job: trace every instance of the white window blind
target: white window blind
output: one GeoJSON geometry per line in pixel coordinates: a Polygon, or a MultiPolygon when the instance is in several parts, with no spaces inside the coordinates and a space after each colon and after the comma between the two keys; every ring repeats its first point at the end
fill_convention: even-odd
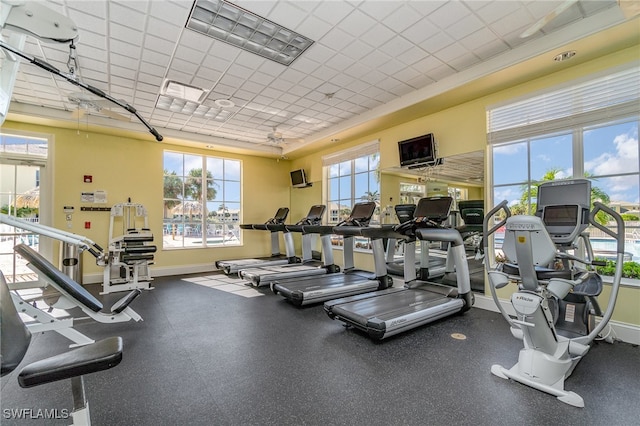
{"type": "Polygon", "coordinates": [[[374,154],[379,153],[379,140],[375,140],[370,142],[345,150],[323,156],[322,158],[323,166],[328,166],[339,163],[374,154]]]}
{"type": "Polygon", "coordinates": [[[605,120],[626,117],[640,114],[640,62],[634,62],[632,66],[622,70],[550,91],[502,106],[490,107],[487,111],[488,135],[489,144],[512,141],[587,125],[605,120]]]}

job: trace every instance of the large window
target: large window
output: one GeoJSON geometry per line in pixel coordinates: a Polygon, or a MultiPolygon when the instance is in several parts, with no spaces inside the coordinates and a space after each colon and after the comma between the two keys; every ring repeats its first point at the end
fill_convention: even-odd
{"type": "MultiPolygon", "coordinates": [[[[379,161],[379,146],[377,141],[346,150],[323,158],[325,185],[326,190],[325,194],[328,216],[327,220],[329,224],[336,224],[350,216],[354,203],[372,201],[376,203],[377,207],[370,223],[380,223],[380,184],[379,161]]],[[[356,239],[356,248],[369,248],[368,238],[356,239]]],[[[342,245],[342,238],[334,236],[333,241],[334,245],[342,245]]]]}
{"type": "MultiPolygon", "coordinates": [[[[506,199],[513,214],[531,214],[535,211],[537,187],[540,182],[568,178],[588,178],[592,184],[592,201],[600,201],[622,214],[626,227],[625,260],[640,262],[640,148],[638,143],[640,71],[635,68],[621,71],[496,108],[488,111],[490,148],[492,161],[492,188],[493,206],[506,199]],[[565,107],[557,108],[559,102],[565,107]]],[[[594,228],[589,230],[596,256],[610,258],[616,246],[606,234],[594,228]]]]}
{"type": "Polygon", "coordinates": [[[163,248],[197,248],[240,244],[239,225],[241,218],[241,162],[237,160],[164,151],[164,227],[163,248]]]}

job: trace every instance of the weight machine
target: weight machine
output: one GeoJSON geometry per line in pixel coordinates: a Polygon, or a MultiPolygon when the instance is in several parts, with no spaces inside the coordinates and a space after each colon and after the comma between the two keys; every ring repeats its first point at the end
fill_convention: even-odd
{"type": "Polygon", "coordinates": [[[109,230],[109,242],[107,260],[107,265],[104,270],[103,289],[102,294],[107,294],[115,292],[137,289],[150,290],[151,276],[149,266],[153,264],[154,257],[157,247],[151,244],[154,238],[149,228],[147,211],[142,204],[128,202],[115,205],[111,208],[109,230]]]}

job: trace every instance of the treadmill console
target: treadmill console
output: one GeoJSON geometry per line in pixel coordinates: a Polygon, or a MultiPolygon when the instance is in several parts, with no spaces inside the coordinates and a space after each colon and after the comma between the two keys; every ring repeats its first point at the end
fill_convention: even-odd
{"type": "Polygon", "coordinates": [[[416,204],[399,204],[394,207],[398,220],[400,224],[409,221],[413,219],[416,208],[416,204]]]}
{"type": "Polygon", "coordinates": [[[289,212],[289,209],[285,207],[280,207],[277,211],[275,216],[267,221],[266,223],[269,224],[280,224],[284,223],[289,212]]]}
{"type": "Polygon", "coordinates": [[[427,197],[419,200],[415,210],[413,219],[395,226],[395,231],[404,235],[415,235],[416,228],[421,228],[432,227],[430,228],[440,227],[443,222],[448,219],[453,202],[452,197],[427,197]]]}
{"type": "Polygon", "coordinates": [[[311,207],[311,208],[307,216],[298,222],[297,225],[318,225],[321,223],[326,207],[325,205],[315,205],[311,207]]]}
{"type": "Polygon", "coordinates": [[[354,206],[350,216],[346,219],[336,226],[367,226],[376,208],[376,202],[363,202],[361,203],[356,203],[354,206]]]}
{"type": "Polygon", "coordinates": [[[452,197],[427,197],[419,200],[419,201],[414,214],[416,224],[423,224],[427,226],[440,225],[449,218],[453,201],[452,197]]]}

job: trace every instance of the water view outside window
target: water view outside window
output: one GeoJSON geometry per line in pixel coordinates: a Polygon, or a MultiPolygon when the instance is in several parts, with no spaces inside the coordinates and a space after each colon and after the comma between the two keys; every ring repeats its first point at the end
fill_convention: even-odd
{"type": "Polygon", "coordinates": [[[164,175],[163,179],[164,191],[163,248],[198,248],[215,246],[236,245],[240,244],[240,231],[238,226],[241,219],[241,161],[223,158],[202,156],[169,151],[164,152],[164,175]]]}

